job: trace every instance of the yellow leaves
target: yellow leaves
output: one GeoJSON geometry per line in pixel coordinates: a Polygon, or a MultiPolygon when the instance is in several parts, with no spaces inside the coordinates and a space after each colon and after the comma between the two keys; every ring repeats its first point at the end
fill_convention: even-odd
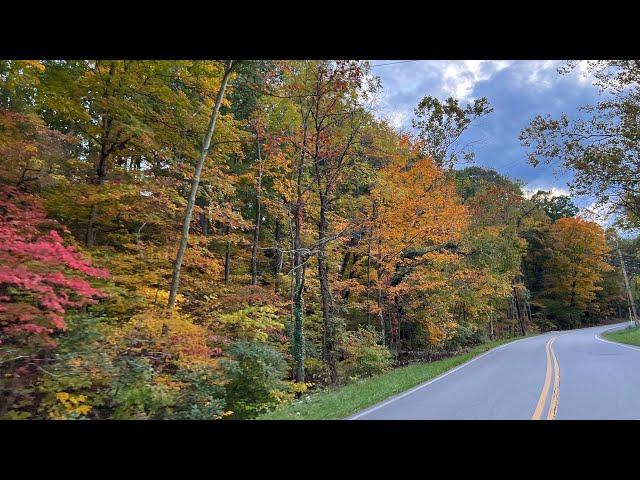
{"type": "Polygon", "coordinates": [[[159,374],[154,379],[154,384],[165,387],[167,390],[172,391],[178,392],[184,387],[184,383],[177,380],[173,376],[164,374],[159,374]]]}
{"type": "Polygon", "coordinates": [[[22,61],[18,61],[16,62],[22,64],[23,67],[27,68],[31,68],[38,71],[39,72],[44,72],[45,70],[45,66],[38,60],[26,60],[22,61]]]}
{"type": "MultiPolygon", "coordinates": [[[[138,293],[148,300],[150,304],[151,303],[158,305],[163,305],[167,304],[169,296],[169,291],[167,290],[157,288],[153,288],[145,286],[138,287],[138,293]]],[[[185,298],[183,294],[177,294],[176,299],[176,304],[178,307],[184,302],[185,298]]]]}
{"type": "Polygon", "coordinates": [[[425,321],[425,327],[427,334],[426,339],[429,344],[434,345],[441,343],[446,340],[453,337],[455,333],[457,325],[455,322],[449,321],[437,324],[431,321],[425,321]]]}
{"type": "Polygon", "coordinates": [[[401,251],[420,245],[425,246],[456,241],[467,224],[468,218],[466,207],[459,203],[454,185],[430,159],[424,157],[416,159],[408,155],[398,155],[392,157],[387,165],[382,169],[379,182],[373,192],[371,214],[375,226],[374,233],[375,254],[383,261],[393,260],[401,251]]]}
{"type": "Polygon", "coordinates": [[[147,356],[151,361],[160,365],[168,365],[172,363],[181,368],[191,368],[195,365],[206,365],[215,366],[216,362],[212,350],[209,346],[209,333],[205,327],[195,324],[189,316],[175,312],[171,316],[167,311],[157,310],[151,310],[132,316],[129,322],[114,330],[109,340],[115,345],[130,345],[129,351],[136,352],[147,356]]]}
{"type": "Polygon", "coordinates": [[[280,319],[275,307],[269,306],[263,306],[261,307],[248,307],[238,311],[222,315],[218,317],[217,321],[223,329],[227,330],[231,336],[238,338],[247,338],[263,342],[267,340],[270,332],[275,331],[282,332],[284,329],[284,324],[280,319]]]}
{"type": "Polygon", "coordinates": [[[76,357],[69,360],[68,363],[71,367],[76,368],[80,367],[82,365],[82,361],[81,359],[76,357]]]}
{"type": "Polygon", "coordinates": [[[56,398],[61,402],[63,403],[67,401],[68,400],[70,395],[66,392],[60,392],[56,394],[56,398]]]}
{"type": "Polygon", "coordinates": [[[297,394],[301,394],[305,392],[314,386],[314,383],[310,382],[297,383],[293,381],[289,381],[291,382],[286,382],[288,383],[288,387],[290,391],[297,394]]]}
{"type": "Polygon", "coordinates": [[[49,418],[56,420],[64,420],[72,418],[77,418],[86,415],[91,411],[92,407],[91,405],[86,404],[87,397],[84,395],[74,395],[64,391],[56,393],[56,398],[59,402],[50,408],[49,413],[49,418]]]}
{"type": "Polygon", "coordinates": [[[602,289],[600,285],[604,277],[603,274],[614,269],[604,259],[604,255],[610,251],[603,230],[598,224],[578,218],[561,218],[549,227],[549,234],[548,245],[552,252],[548,267],[554,273],[549,277],[552,281],[550,291],[565,300],[566,304],[572,307],[582,308],[595,297],[596,292],[602,289]]]}
{"type": "Polygon", "coordinates": [[[283,390],[270,390],[269,395],[275,402],[277,404],[287,404],[299,397],[313,387],[315,383],[307,382],[297,383],[293,381],[287,381],[283,390]]]}

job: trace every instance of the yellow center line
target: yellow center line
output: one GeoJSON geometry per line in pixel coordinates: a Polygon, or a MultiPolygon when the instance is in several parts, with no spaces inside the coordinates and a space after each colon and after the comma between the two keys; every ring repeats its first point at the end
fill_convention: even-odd
{"type": "Polygon", "coordinates": [[[553,349],[550,344],[550,348],[553,359],[554,365],[554,388],[549,409],[547,417],[547,420],[554,420],[556,417],[558,405],[558,400],[560,388],[560,379],[559,364],[555,353],[553,349]]]}
{"type": "Polygon", "coordinates": [[[545,379],[538,402],[535,409],[534,413],[531,419],[534,420],[540,420],[548,394],[551,382],[552,363],[551,360],[551,345],[556,337],[554,337],[547,342],[545,347],[546,351],[546,372],[545,379]]]}

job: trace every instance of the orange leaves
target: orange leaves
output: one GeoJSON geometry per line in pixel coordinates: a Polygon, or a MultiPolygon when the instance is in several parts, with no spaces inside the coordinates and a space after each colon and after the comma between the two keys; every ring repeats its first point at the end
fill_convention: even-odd
{"type": "Polygon", "coordinates": [[[603,273],[613,269],[604,259],[604,255],[608,253],[610,249],[606,241],[604,232],[598,224],[578,218],[562,218],[550,226],[548,243],[552,253],[548,264],[549,272],[550,292],[561,298],[567,306],[582,309],[595,298],[596,292],[602,288],[603,273]]]}
{"type": "Polygon", "coordinates": [[[425,157],[414,159],[406,151],[404,155],[393,156],[381,172],[381,178],[372,195],[372,217],[374,232],[373,242],[378,260],[383,263],[397,261],[400,253],[410,248],[430,246],[458,240],[467,223],[467,212],[465,207],[459,203],[453,184],[431,160],[425,157]]]}
{"type": "Polygon", "coordinates": [[[426,336],[427,343],[431,345],[435,345],[441,343],[451,337],[454,332],[455,334],[455,323],[449,322],[438,324],[431,322],[425,322],[426,336]]]}
{"type": "Polygon", "coordinates": [[[167,311],[157,310],[150,310],[134,316],[124,325],[115,329],[109,340],[115,345],[129,345],[129,351],[140,354],[159,367],[169,368],[172,363],[180,368],[192,368],[196,365],[216,365],[215,353],[209,345],[210,335],[206,328],[195,324],[189,316],[175,312],[170,317],[167,311]],[[166,325],[168,333],[165,337],[162,333],[166,325]]]}

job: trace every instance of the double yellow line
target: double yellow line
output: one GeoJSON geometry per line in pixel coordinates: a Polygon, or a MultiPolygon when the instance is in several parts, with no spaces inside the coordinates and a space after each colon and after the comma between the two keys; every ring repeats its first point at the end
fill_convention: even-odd
{"type": "Polygon", "coordinates": [[[560,388],[560,378],[559,365],[554,351],[552,347],[553,343],[558,338],[557,336],[550,339],[546,344],[546,356],[547,360],[545,381],[537,404],[531,420],[540,420],[549,394],[551,383],[552,371],[553,373],[553,390],[546,419],[549,420],[555,420],[557,412],[559,392],[560,388]]]}

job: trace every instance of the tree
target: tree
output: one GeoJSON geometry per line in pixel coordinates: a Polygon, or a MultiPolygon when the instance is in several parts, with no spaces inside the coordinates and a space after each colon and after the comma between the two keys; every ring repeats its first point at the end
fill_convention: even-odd
{"type": "Polygon", "coordinates": [[[577,326],[590,303],[595,299],[597,291],[601,290],[604,273],[613,269],[604,258],[610,250],[601,227],[595,223],[578,218],[561,218],[550,226],[547,247],[552,250],[546,268],[545,282],[547,294],[552,301],[549,305],[550,312],[557,320],[561,327],[572,327],[577,326]]]}
{"type": "Polygon", "coordinates": [[[578,207],[575,206],[571,200],[571,198],[565,195],[552,195],[552,192],[539,191],[531,197],[532,202],[546,213],[552,221],[556,221],[561,218],[575,217],[579,211],[578,207]]]}
{"type": "Polygon", "coordinates": [[[576,173],[571,187],[578,195],[593,194],[601,205],[611,207],[623,214],[623,223],[630,227],[640,225],[640,195],[637,186],[640,176],[640,148],[637,140],[640,133],[638,129],[640,114],[640,86],[638,82],[638,61],[597,61],[591,65],[602,87],[609,92],[609,96],[593,105],[587,105],[580,108],[580,116],[571,120],[565,113],[556,119],[549,116],[537,115],[519,135],[524,148],[528,148],[528,161],[535,166],[542,162],[549,163],[557,161],[565,168],[571,169],[576,173]]]}
{"type": "Polygon", "coordinates": [[[312,67],[312,76],[307,103],[311,118],[309,129],[309,139],[306,149],[313,168],[314,190],[318,197],[319,207],[317,221],[318,235],[315,249],[318,263],[318,274],[323,322],[323,356],[328,367],[332,383],[337,383],[338,377],[335,349],[336,345],[333,300],[331,289],[327,250],[329,246],[343,232],[331,232],[330,218],[335,208],[335,204],[345,193],[341,188],[345,182],[345,174],[353,160],[353,151],[359,143],[360,134],[364,126],[369,120],[357,95],[359,90],[364,95],[371,95],[375,86],[362,84],[366,71],[361,62],[336,61],[338,62],[317,62],[312,67]]]}
{"type": "Polygon", "coordinates": [[[207,130],[203,141],[199,159],[196,165],[187,206],[185,210],[181,238],[174,266],[168,302],[168,306],[171,311],[174,307],[180,280],[180,272],[185,251],[187,246],[192,215],[203,166],[207,156],[215,128],[218,115],[230,75],[231,75],[234,64],[233,59],[226,62],[220,86],[216,98],[207,130]]]}
{"type": "Polygon", "coordinates": [[[472,161],[475,155],[473,151],[464,146],[459,146],[458,142],[463,135],[474,122],[494,111],[486,98],[480,98],[462,108],[458,100],[450,97],[443,102],[431,96],[426,96],[420,102],[415,110],[416,117],[413,121],[413,126],[417,129],[421,143],[422,153],[431,157],[438,165],[453,167],[459,160],[472,161]]]}
{"type": "Polygon", "coordinates": [[[385,341],[391,346],[397,331],[397,322],[392,319],[393,305],[406,288],[411,288],[404,281],[405,277],[419,266],[446,263],[455,252],[455,247],[468,221],[466,210],[458,201],[454,184],[435,163],[432,159],[422,156],[416,147],[405,137],[400,140],[396,152],[379,172],[379,180],[372,189],[368,218],[370,224],[371,248],[370,259],[375,269],[373,283],[377,291],[377,304],[375,309],[385,341]]]}
{"type": "Polygon", "coordinates": [[[56,228],[64,230],[62,226],[48,219],[39,199],[12,187],[3,186],[0,190],[0,342],[1,364],[6,375],[2,382],[3,395],[0,405],[0,417],[4,416],[12,407],[22,391],[21,384],[28,384],[34,374],[48,358],[45,353],[57,345],[53,335],[66,330],[65,315],[68,309],[80,309],[106,296],[102,291],[92,286],[86,278],[107,278],[107,270],[93,267],[73,246],[66,246],[56,228]]]}
{"type": "Polygon", "coordinates": [[[466,255],[467,281],[459,288],[466,293],[462,305],[463,321],[467,318],[488,317],[490,334],[505,324],[511,329],[513,318],[524,336],[526,331],[529,292],[521,275],[522,259],[527,247],[522,231],[530,226],[532,212],[540,210],[524,197],[520,183],[511,180],[492,170],[484,170],[478,167],[469,167],[456,172],[458,188],[470,210],[471,224],[464,241],[466,255]]]}

